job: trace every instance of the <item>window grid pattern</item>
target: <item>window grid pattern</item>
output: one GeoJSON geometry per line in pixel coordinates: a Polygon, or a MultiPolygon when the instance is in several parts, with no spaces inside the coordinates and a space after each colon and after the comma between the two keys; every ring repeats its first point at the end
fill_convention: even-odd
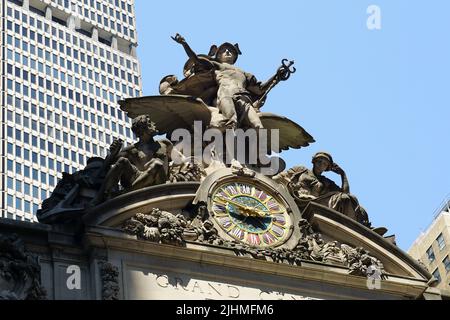
{"type": "Polygon", "coordinates": [[[87,23],[112,35],[123,39],[133,44],[137,44],[136,25],[134,7],[134,1],[130,0],[50,0],[44,1],[53,7],[54,7],[67,13],[75,15],[87,23]]]}
{"type": "Polygon", "coordinates": [[[48,197],[60,178],[62,172],[73,172],[83,168],[88,158],[94,156],[105,156],[110,144],[114,138],[119,137],[132,144],[133,139],[130,122],[117,104],[118,100],[128,97],[141,95],[141,83],[137,59],[80,34],[11,3],[7,1],[6,14],[6,50],[5,65],[6,88],[3,89],[6,101],[5,119],[3,124],[6,128],[5,146],[6,204],[8,218],[35,221],[35,214],[42,200],[48,197]]]}

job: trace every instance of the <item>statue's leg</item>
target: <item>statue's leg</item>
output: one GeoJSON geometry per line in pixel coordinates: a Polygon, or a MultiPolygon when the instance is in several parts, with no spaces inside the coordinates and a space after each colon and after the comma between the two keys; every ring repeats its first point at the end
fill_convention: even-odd
{"type": "Polygon", "coordinates": [[[371,224],[369,220],[369,217],[365,209],[360,205],[358,200],[356,196],[349,194],[349,196],[351,200],[351,205],[353,210],[354,210],[356,218],[357,221],[366,226],[370,228],[371,224]]]}
{"type": "Polygon", "coordinates": [[[127,187],[126,184],[131,184],[131,182],[126,179],[122,179],[122,176],[127,177],[132,177],[134,172],[134,168],[128,159],[122,157],[112,166],[105,178],[102,185],[95,198],[90,202],[95,205],[101,203],[110,192],[119,182],[119,181],[123,180],[124,187],[127,187]]]}
{"type": "Polygon", "coordinates": [[[358,221],[352,199],[350,195],[345,193],[337,193],[330,198],[329,203],[329,207],[347,216],[352,219],[358,221]]]}
{"type": "Polygon", "coordinates": [[[211,113],[211,118],[209,126],[211,128],[215,128],[223,132],[225,128],[224,128],[227,121],[227,120],[223,114],[221,114],[219,109],[215,107],[210,107],[209,109],[211,113]]]}
{"type": "Polygon", "coordinates": [[[362,206],[358,205],[355,210],[356,212],[358,221],[367,227],[371,228],[371,223],[369,219],[369,217],[366,211],[362,206]]]}
{"type": "Polygon", "coordinates": [[[153,159],[150,164],[146,171],[142,172],[138,177],[132,184],[131,189],[135,190],[154,185],[165,183],[167,179],[167,175],[165,170],[163,161],[160,159],[153,159]]]}
{"type": "Polygon", "coordinates": [[[262,129],[263,127],[262,123],[258,114],[251,104],[247,103],[246,106],[247,110],[248,120],[252,128],[258,129],[262,129]]]}
{"type": "Polygon", "coordinates": [[[250,127],[256,130],[256,140],[253,145],[249,145],[249,152],[256,152],[257,158],[257,165],[260,166],[261,164],[261,160],[266,157],[266,153],[270,153],[269,146],[266,146],[261,149],[261,142],[264,143],[264,141],[260,141],[260,134],[259,130],[264,128],[259,116],[255,109],[254,110],[253,105],[247,102],[245,105],[245,109],[247,116],[248,123],[250,124],[250,127]]]}
{"type": "Polygon", "coordinates": [[[219,109],[223,115],[228,121],[227,126],[234,128],[236,127],[237,121],[237,116],[234,101],[232,97],[225,96],[223,97],[218,97],[218,101],[217,101],[219,109]]]}

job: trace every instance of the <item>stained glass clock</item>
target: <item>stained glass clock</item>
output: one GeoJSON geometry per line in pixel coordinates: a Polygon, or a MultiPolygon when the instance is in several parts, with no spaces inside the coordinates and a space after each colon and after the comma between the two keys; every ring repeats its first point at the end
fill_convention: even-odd
{"type": "Polygon", "coordinates": [[[264,186],[251,182],[235,180],[221,182],[213,189],[210,195],[210,206],[213,218],[223,231],[234,239],[253,247],[276,247],[286,242],[289,238],[292,232],[293,226],[293,220],[286,206],[277,192],[268,186],[264,186]]]}

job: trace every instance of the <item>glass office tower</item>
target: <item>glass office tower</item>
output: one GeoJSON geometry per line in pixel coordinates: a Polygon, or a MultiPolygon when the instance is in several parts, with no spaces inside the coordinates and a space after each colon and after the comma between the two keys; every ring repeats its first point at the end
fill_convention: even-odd
{"type": "Polygon", "coordinates": [[[105,156],[113,138],[120,137],[128,143],[133,141],[130,122],[119,108],[117,100],[142,94],[140,67],[135,53],[137,44],[134,4],[134,0],[0,0],[1,20],[0,29],[1,39],[0,62],[1,140],[0,182],[1,192],[1,217],[36,222],[36,212],[42,201],[47,198],[61,177],[61,172],[73,172],[83,168],[88,158],[94,156],[105,156]]]}

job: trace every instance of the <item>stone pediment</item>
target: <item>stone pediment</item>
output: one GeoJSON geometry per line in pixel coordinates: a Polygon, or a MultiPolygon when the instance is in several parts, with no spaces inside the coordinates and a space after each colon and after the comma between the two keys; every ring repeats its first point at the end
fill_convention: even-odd
{"type": "Polygon", "coordinates": [[[334,210],[319,204],[311,203],[302,211],[283,186],[266,177],[259,175],[240,176],[233,173],[231,169],[222,169],[210,176],[203,183],[179,183],[159,185],[128,193],[104,203],[88,212],[83,218],[84,223],[93,230],[108,230],[107,234],[139,241],[189,248],[202,251],[223,252],[239,257],[300,266],[305,262],[346,268],[350,274],[364,276],[371,263],[379,262],[385,278],[392,276],[409,278],[427,282],[432,276],[409,256],[395,245],[365,226],[334,210]],[[265,183],[272,188],[285,200],[292,218],[292,229],[288,239],[278,246],[254,246],[241,242],[230,236],[211,218],[211,206],[206,202],[212,198],[210,189],[230,180],[234,181],[265,183]],[[362,252],[356,253],[356,248],[362,248],[362,252]],[[365,264],[360,260],[369,257],[365,264]]]}

